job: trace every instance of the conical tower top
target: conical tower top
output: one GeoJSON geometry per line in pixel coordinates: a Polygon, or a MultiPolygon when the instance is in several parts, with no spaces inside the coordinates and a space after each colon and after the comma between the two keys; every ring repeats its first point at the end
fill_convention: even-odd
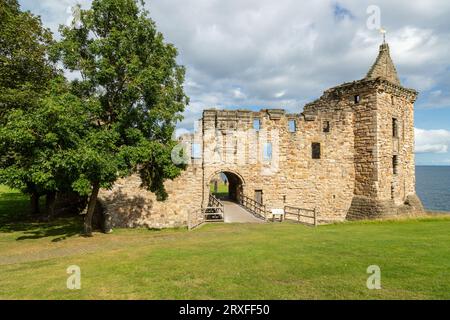
{"type": "Polygon", "coordinates": [[[379,54],[375,62],[370,69],[365,78],[366,79],[372,79],[381,78],[389,81],[395,84],[400,85],[400,81],[394,64],[390,56],[389,46],[387,43],[383,42],[380,46],[379,54]]]}

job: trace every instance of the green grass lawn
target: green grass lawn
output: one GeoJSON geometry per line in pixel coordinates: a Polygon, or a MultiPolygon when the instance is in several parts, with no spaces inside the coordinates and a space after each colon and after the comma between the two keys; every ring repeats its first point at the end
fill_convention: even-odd
{"type": "Polygon", "coordinates": [[[219,183],[221,184],[218,184],[217,192],[214,192],[214,186],[212,183],[210,186],[210,192],[215,196],[219,198],[223,198],[228,196],[229,189],[228,184],[223,183],[219,183]]]}
{"type": "Polygon", "coordinates": [[[0,299],[109,299],[346,299],[450,299],[450,218],[441,217],[396,221],[354,222],[312,228],[289,223],[279,223],[258,225],[242,224],[210,224],[190,232],[184,229],[155,231],[140,229],[116,229],[111,235],[95,234],[95,238],[84,238],[77,235],[82,226],[79,218],[58,220],[51,223],[27,222],[27,203],[27,199],[15,192],[4,189],[0,195],[0,213],[3,223],[0,228],[0,299]],[[369,265],[378,265],[381,269],[382,290],[368,290],[366,286],[367,275],[366,270],[369,265]],[[66,289],[66,268],[71,265],[78,265],[81,269],[81,290],[66,289]],[[22,217],[16,224],[11,217],[16,214],[22,217]]]}

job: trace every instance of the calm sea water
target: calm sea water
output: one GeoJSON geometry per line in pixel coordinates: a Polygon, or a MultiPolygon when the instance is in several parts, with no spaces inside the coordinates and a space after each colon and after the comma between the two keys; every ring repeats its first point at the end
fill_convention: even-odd
{"type": "Polygon", "coordinates": [[[442,211],[450,211],[450,166],[416,166],[416,192],[422,201],[423,204],[426,209],[442,211]]]}

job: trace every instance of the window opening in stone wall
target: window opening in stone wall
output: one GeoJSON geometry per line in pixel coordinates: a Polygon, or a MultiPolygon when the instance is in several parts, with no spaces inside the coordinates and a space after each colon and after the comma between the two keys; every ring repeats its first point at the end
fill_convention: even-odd
{"type": "Polygon", "coordinates": [[[201,157],[202,150],[201,149],[201,145],[198,143],[192,143],[191,148],[191,158],[194,159],[200,159],[201,157]]]}
{"type": "Polygon", "coordinates": [[[394,138],[398,138],[398,119],[394,118],[392,118],[392,134],[394,138]]]}
{"type": "Polygon", "coordinates": [[[324,121],[323,124],[323,132],[325,133],[329,133],[330,131],[330,121],[324,121]]]}
{"type": "Polygon", "coordinates": [[[312,159],[320,159],[321,157],[321,147],[320,143],[312,143],[312,159]]]}
{"type": "Polygon", "coordinates": [[[356,103],[357,105],[360,101],[360,95],[355,95],[354,98],[355,105],[356,103]]]}
{"type": "Polygon", "coordinates": [[[272,143],[265,143],[263,152],[264,160],[269,161],[272,159],[272,143]]]}
{"type": "Polygon", "coordinates": [[[260,131],[261,126],[261,122],[260,119],[254,119],[253,122],[253,129],[256,131],[260,131]]]}
{"type": "Polygon", "coordinates": [[[297,128],[296,127],[296,121],[294,119],[290,119],[288,124],[289,126],[289,132],[294,133],[292,132],[296,132],[297,128]]]}
{"type": "Polygon", "coordinates": [[[397,175],[398,171],[398,157],[399,156],[395,155],[392,157],[393,173],[395,175],[397,175]]]}

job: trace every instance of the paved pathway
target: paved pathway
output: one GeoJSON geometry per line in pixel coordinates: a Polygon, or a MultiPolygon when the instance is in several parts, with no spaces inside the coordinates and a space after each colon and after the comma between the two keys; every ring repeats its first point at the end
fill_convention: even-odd
{"type": "Polygon", "coordinates": [[[229,201],[221,201],[224,205],[225,215],[225,223],[264,223],[264,221],[260,219],[257,218],[239,205],[233,202],[229,201]]]}

